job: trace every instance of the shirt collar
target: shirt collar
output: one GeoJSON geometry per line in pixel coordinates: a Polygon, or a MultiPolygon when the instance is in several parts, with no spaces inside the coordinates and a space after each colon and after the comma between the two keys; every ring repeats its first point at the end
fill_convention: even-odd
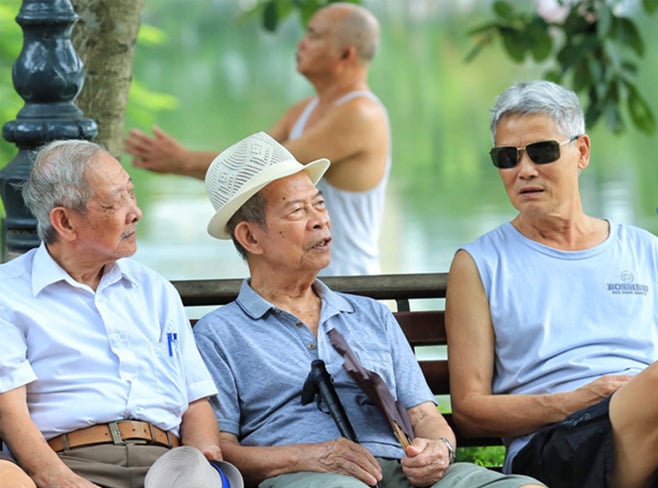
{"type": "MultiPolygon", "coordinates": [[[[32,292],[35,297],[43,290],[47,287],[61,281],[65,281],[72,286],[79,288],[83,288],[88,289],[88,286],[75,280],[52,258],[47,249],[45,243],[42,242],[36,252],[34,257],[32,269],[32,292]]],[[[135,281],[126,271],[126,267],[121,259],[105,267],[103,276],[99,285],[98,290],[119,281],[124,278],[136,285],[135,281]]]]}
{"type": "MultiPolygon", "coordinates": [[[[274,305],[263,298],[251,287],[248,278],[242,282],[239,294],[236,301],[243,311],[253,319],[260,319],[269,311],[277,309],[274,305]]],[[[349,301],[339,294],[333,291],[317,278],[312,286],[322,301],[322,315],[330,316],[342,312],[354,312],[354,308],[349,301]]]]}

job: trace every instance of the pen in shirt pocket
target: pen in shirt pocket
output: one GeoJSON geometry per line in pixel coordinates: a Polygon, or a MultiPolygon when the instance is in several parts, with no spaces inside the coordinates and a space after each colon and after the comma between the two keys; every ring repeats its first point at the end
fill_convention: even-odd
{"type": "Polygon", "coordinates": [[[178,334],[174,332],[169,332],[165,335],[167,335],[167,339],[168,351],[170,357],[174,357],[174,348],[177,344],[178,336],[178,334]]]}

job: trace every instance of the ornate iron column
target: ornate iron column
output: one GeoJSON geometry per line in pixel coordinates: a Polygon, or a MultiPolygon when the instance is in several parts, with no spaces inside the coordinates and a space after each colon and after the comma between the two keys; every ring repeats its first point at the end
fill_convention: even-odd
{"type": "Polygon", "coordinates": [[[50,141],[58,139],[93,139],[97,133],[96,121],[86,118],[73,102],[84,84],[84,72],[83,65],[71,42],[71,32],[78,17],[68,0],[24,0],[16,20],[23,30],[23,48],[13,67],[13,81],[15,89],[25,102],[16,119],[3,125],[3,138],[17,146],[19,152],[13,160],[0,171],[0,192],[6,212],[2,230],[4,244],[2,256],[4,262],[40,244],[36,232],[36,221],[24,205],[20,188],[29,176],[33,162],[32,155],[33,150],[50,141]]]}

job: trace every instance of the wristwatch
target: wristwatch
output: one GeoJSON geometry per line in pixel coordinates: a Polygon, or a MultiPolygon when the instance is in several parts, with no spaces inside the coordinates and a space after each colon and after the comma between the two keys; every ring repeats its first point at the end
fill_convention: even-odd
{"type": "Polygon", "coordinates": [[[453,464],[455,462],[456,456],[456,451],[454,446],[450,440],[444,437],[440,437],[439,440],[443,442],[446,446],[448,450],[449,456],[449,465],[453,464]]]}

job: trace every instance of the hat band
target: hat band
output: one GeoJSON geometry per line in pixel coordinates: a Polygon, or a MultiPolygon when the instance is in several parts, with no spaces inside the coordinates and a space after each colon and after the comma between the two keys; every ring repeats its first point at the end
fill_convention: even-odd
{"type": "Polygon", "coordinates": [[[221,469],[216,463],[212,462],[211,461],[211,466],[217,471],[221,479],[222,484],[221,487],[224,488],[231,488],[231,486],[230,482],[224,473],[221,469]]]}

